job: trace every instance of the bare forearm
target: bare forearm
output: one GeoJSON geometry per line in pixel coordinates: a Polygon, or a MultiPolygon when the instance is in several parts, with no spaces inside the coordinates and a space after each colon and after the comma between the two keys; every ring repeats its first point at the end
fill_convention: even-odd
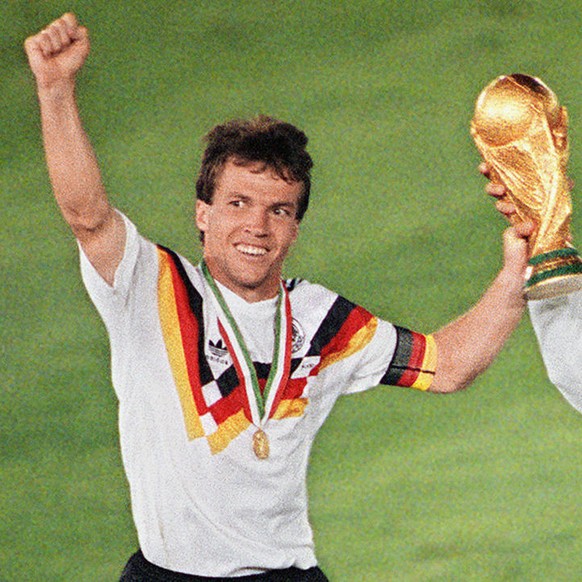
{"type": "Polygon", "coordinates": [[[492,284],[475,306],[464,315],[434,334],[437,347],[437,366],[435,378],[430,390],[436,392],[453,392],[466,387],[490,365],[518,324],[526,306],[523,290],[523,286],[529,253],[527,239],[530,233],[530,227],[524,225],[508,228],[503,234],[504,266],[492,284]]]}
{"type": "Polygon", "coordinates": [[[84,230],[93,231],[99,228],[110,218],[112,213],[102,181],[96,157],[87,135],[83,128],[75,98],[73,81],[67,81],[48,88],[39,87],[38,92],[40,107],[43,139],[48,170],[55,197],[65,219],[77,235],[84,230]]]}
{"type": "Polygon", "coordinates": [[[431,390],[437,392],[452,392],[466,387],[491,364],[519,322],[525,309],[525,301],[523,297],[523,278],[520,274],[508,269],[503,269],[478,303],[467,313],[434,334],[438,352],[437,372],[431,390]]]}

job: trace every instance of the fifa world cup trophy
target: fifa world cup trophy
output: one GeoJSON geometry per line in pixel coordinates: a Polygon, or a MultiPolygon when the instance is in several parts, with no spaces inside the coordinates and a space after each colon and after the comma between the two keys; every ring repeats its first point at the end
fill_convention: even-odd
{"type": "Polygon", "coordinates": [[[539,299],[561,295],[582,288],[582,260],[571,242],[570,230],[571,202],[566,168],[568,159],[567,110],[558,103],[556,95],[540,79],[520,74],[497,77],[482,91],[477,100],[471,127],[471,134],[484,159],[491,169],[491,180],[504,184],[509,200],[516,206],[517,221],[531,221],[537,226],[530,240],[530,259],[525,284],[526,299],[539,299]]]}

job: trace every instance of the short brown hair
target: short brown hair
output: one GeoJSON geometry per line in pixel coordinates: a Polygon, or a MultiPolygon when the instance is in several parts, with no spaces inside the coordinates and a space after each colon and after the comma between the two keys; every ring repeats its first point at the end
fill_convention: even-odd
{"type": "Polygon", "coordinates": [[[252,162],[262,162],[268,167],[272,168],[282,179],[301,182],[303,187],[296,216],[298,220],[302,219],[308,207],[311,184],[310,172],[313,165],[313,160],[305,148],[309,140],[305,133],[291,124],[266,116],[260,116],[249,120],[233,120],[215,127],[204,137],[207,144],[202,160],[200,172],[196,184],[197,198],[211,205],[216,182],[225,163],[230,159],[242,165],[252,162]]]}

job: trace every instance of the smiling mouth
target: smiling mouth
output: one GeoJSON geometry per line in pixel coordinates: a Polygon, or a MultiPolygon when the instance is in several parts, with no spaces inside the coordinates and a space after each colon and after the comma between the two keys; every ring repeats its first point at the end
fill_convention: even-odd
{"type": "Polygon", "coordinates": [[[266,248],[252,245],[244,244],[238,244],[234,246],[238,251],[247,256],[256,257],[260,257],[266,255],[268,251],[266,248]]]}

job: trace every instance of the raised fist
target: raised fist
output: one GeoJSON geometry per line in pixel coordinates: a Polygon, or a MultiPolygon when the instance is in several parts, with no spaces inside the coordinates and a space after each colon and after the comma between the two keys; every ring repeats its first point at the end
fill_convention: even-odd
{"type": "Polygon", "coordinates": [[[88,32],[86,28],[78,25],[76,18],[72,13],[66,13],[37,34],[26,39],[24,45],[31,69],[39,87],[46,88],[64,81],[72,81],[75,75],[84,63],[89,53],[90,47],[88,32]]]}

